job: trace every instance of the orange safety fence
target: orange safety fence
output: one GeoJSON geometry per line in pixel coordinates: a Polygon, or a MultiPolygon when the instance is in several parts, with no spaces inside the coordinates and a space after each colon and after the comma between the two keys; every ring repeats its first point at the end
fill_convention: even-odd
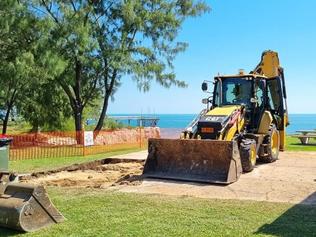
{"type": "Polygon", "coordinates": [[[160,132],[158,128],[135,128],[133,129],[123,129],[110,131],[106,130],[93,133],[93,145],[85,146],[84,142],[85,140],[85,136],[84,132],[50,132],[30,133],[14,135],[8,135],[13,138],[13,140],[10,146],[10,160],[24,160],[29,159],[52,158],[59,157],[82,156],[100,154],[113,151],[140,148],[146,148],[148,138],[153,137],[160,137],[160,132]]]}

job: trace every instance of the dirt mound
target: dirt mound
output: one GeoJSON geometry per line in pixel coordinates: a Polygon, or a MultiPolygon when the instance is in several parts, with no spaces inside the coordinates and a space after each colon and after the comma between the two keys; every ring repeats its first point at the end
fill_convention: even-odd
{"type": "Polygon", "coordinates": [[[22,182],[30,183],[38,185],[65,187],[99,188],[106,188],[110,186],[121,185],[139,185],[142,181],[142,174],[144,163],[143,161],[125,161],[113,159],[107,162],[91,162],[69,166],[61,169],[44,172],[35,173],[29,176],[22,177],[22,182]]]}

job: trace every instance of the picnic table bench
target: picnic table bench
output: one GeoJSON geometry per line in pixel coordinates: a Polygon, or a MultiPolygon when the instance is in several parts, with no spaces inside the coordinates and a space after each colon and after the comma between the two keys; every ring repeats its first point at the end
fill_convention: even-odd
{"type": "Polygon", "coordinates": [[[299,133],[301,134],[296,134],[290,136],[295,137],[299,139],[303,145],[309,144],[310,138],[316,138],[316,129],[314,130],[299,130],[295,132],[299,133]]]}

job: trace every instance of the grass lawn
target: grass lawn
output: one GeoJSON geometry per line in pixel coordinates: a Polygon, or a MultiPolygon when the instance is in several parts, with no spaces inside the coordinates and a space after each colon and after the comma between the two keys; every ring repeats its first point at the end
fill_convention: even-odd
{"type": "Polygon", "coordinates": [[[49,170],[55,168],[57,168],[69,165],[76,163],[80,163],[94,160],[98,159],[102,159],[113,156],[118,155],[124,154],[132,152],[140,151],[139,147],[133,149],[125,149],[96,155],[82,156],[62,157],[52,158],[48,158],[36,159],[24,160],[10,161],[9,164],[9,170],[14,172],[23,173],[28,173],[36,171],[40,171],[49,170]]]}
{"type": "Polygon", "coordinates": [[[58,188],[49,188],[49,193],[53,201],[68,220],[64,223],[33,233],[20,235],[17,232],[0,228],[0,236],[8,236],[12,235],[21,236],[120,236],[135,236],[139,237],[160,236],[266,236],[313,236],[316,232],[316,206],[292,205],[288,204],[261,202],[225,200],[208,200],[185,197],[178,198],[166,196],[151,195],[129,194],[90,189],[89,191],[85,190],[58,188]]]}
{"type": "Polygon", "coordinates": [[[286,150],[289,151],[316,151],[316,140],[314,139],[311,140],[312,143],[308,145],[302,145],[299,139],[293,137],[287,136],[286,139],[286,150]]]}
{"type": "MultiPolygon", "coordinates": [[[[0,236],[82,236],[135,236],[139,237],[162,236],[264,236],[282,236],[286,237],[297,236],[315,236],[316,230],[316,206],[296,205],[280,203],[228,200],[210,200],[186,197],[175,197],[152,195],[119,193],[104,190],[49,187],[48,192],[53,202],[66,218],[66,222],[35,233],[21,234],[17,232],[0,228],[0,236]]],[[[71,157],[17,161],[10,161],[10,170],[25,172],[45,170],[81,162],[103,158],[140,150],[133,149],[83,157],[71,157]]],[[[288,151],[316,151],[316,146],[303,146],[298,144],[298,139],[287,137],[288,151]]]]}

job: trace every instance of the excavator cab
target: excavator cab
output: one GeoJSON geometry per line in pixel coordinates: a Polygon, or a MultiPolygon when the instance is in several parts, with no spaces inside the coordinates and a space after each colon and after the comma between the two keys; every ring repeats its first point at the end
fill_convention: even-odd
{"type": "Polygon", "coordinates": [[[244,105],[246,109],[246,116],[253,121],[248,121],[248,125],[253,129],[258,129],[259,125],[260,119],[264,111],[270,111],[276,126],[281,130],[282,126],[284,122],[285,108],[284,98],[281,81],[280,77],[270,78],[254,75],[246,75],[239,77],[224,76],[215,78],[214,93],[212,101],[213,101],[211,108],[212,109],[229,105],[244,105]]]}

